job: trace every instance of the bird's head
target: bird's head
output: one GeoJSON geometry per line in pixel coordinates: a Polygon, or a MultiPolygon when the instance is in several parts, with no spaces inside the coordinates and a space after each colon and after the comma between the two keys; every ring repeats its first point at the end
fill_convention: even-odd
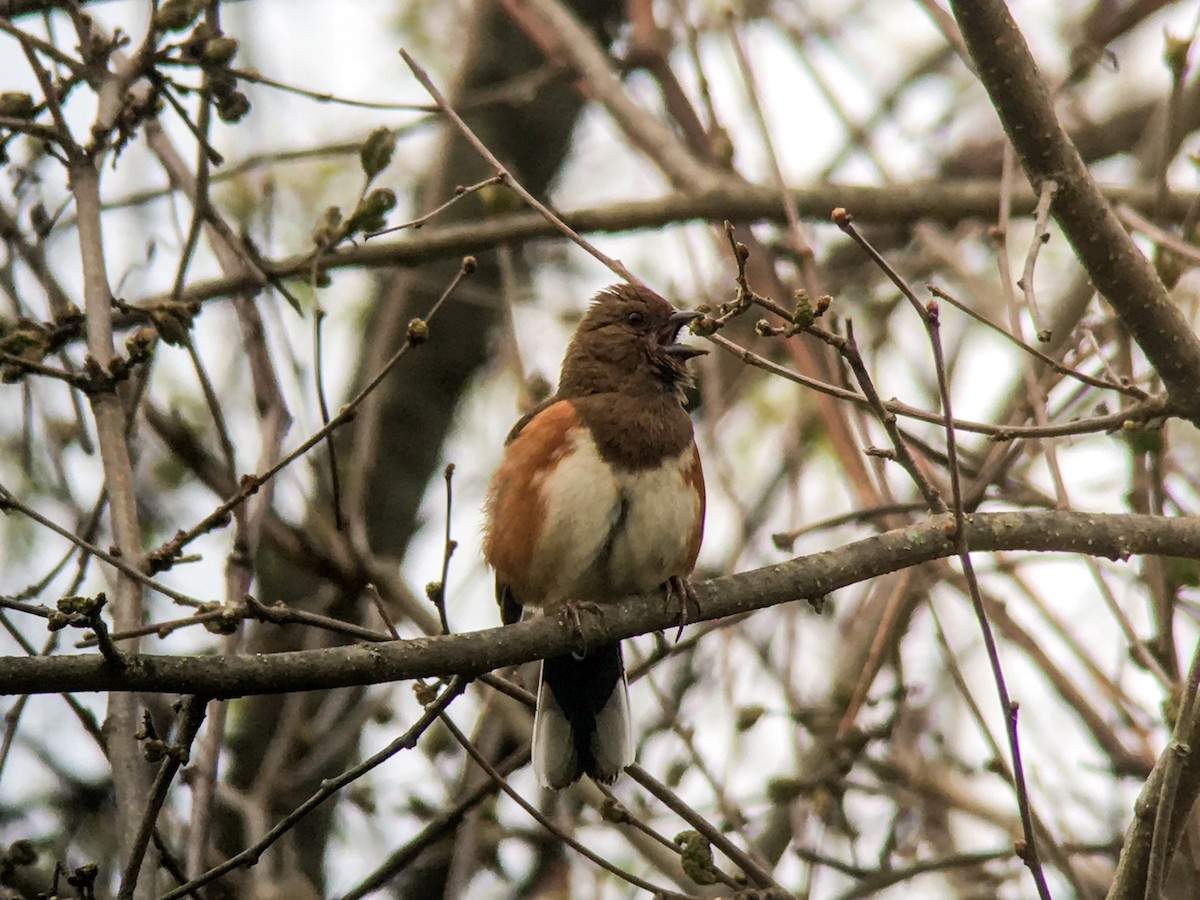
{"type": "Polygon", "coordinates": [[[702,313],[678,309],[653,291],[640,285],[620,284],[604,289],[597,294],[575,333],[564,360],[559,390],[560,397],[615,391],[634,393],[676,393],[691,381],[685,362],[708,351],[676,341],[686,321],[699,317],[702,313]]]}

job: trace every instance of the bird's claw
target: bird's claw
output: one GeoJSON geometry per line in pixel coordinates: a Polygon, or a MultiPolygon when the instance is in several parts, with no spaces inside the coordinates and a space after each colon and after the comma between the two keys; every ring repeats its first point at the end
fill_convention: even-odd
{"type": "Polygon", "coordinates": [[[558,621],[564,626],[570,626],[581,645],[571,654],[578,659],[582,659],[586,653],[586,647],[581,646],[585,636],[580,612],[586,611],[599,617],[602,616],[602,608],[595,602],[583,600],[572,600],[565,603],[558,609],[558,621]]]}
{"type": "Polygon", "coordinates": [[[676,644],[682,635],[684,627],[694,618],[699,618],[700,608],[696,592],[689,580],[685,577],[676,575],[669,578],[665,585],[667,601],[669,605],[675,597],[679,597],[679,608],[678,627],[675,638],[676,644]]]}

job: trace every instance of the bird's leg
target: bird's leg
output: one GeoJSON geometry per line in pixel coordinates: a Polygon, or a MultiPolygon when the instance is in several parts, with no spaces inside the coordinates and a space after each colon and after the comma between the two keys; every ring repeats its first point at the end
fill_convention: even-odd
{"type": "MultiPolygon", "coordinates": [[[[592,601],[578,600],[568,600],[561,605],[558,610],[558,619],[560,624],[571,627],[579,641],[582,642],[585,637],[580,613],[585,610],[602,618],[602,609],[600,605],[592,601]]],[[[572,652],[572,656],[581,660],[586,654],[586,648],[581,647],[572,652]]]]}
{"type": "Polygon", "coordinates": [[[700,612],[700,608],[695,590],[688,579],[683,576],[676,575],[671,577],[664,585],[668,604],[670,604],[673,597],[678,597],[680,604],[676,642],[680,639],[684,626],[690,622],[689,615],[694,612],[698,618],[700,612]]]}

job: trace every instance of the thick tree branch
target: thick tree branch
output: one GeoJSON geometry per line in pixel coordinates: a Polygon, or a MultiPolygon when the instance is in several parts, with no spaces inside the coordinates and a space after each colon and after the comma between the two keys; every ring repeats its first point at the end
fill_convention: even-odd
{"type": "Polygon", "coordinates": [[[1050,93],[1023,38],[1003,0],[951,0],[952,7],[979,74],[1031,184],[1036,188],[1051,179],[1059,186],[1051,210],[1095,286],[1111,304],[1176,399],[1186,407],[1189,419],[1200,423],[1200,385],[1195,376],[1200,369],[1200,342],[1170,297],[1152,265],[1127,234],[1054,113],[1050,93]]]}
{"type": "MultiPolygon", "coordinates": [[[[830,210],[839,206],[853,210],[857,224],[909,224],[925,220],[953,225],[972,219],[993,218],[1001,186],[994,180],[943,181],[883,187],[826,184],[792,191],[799,216],[806,220],[828,222],[830,210]]],[[[735,181],[701,195],[675,194],[650,200],[623,202],[559,213],[563,221],[581,234],[627,232],[695,221],[786,221],[782,199],[775,188],[735,181]]],[[[538,213],[523,213],[486,218],[466,224],[427,228],[395,241],[372,241],[322,257],[322,267],[328,271],[353,267],[420,266],[431,262],[527,241],[558,238],[559,230],[538,213]]],[[[250,276],[192,281],[179,297],[183,302],[202,301],[257,286],[250,276]]],[[[1105,186],[1102,193],[1112,201],[1145,211],[1153,208],[1154,189],[1105,186]]],[[[304,253],[280,260],[269,267],[272,276],[306,278],[311,274],[312,254],[304,253]]],[[[1030,215],[1037,201],[1031,190],[1014,192],[1012,215],[1030,215]]],[[[1197,198],[1179,193],[1168,200],[1166,214],[1180,220],[1197,198]]],[[[138,300],[138,305],[152,305],[174,299],[168,294],[138,300]]]]}
{"type": "MultiPolygon", "coordinates": [[[[113,340],[113,311],[101,225],[99,171],[95,162],[80,153],[74,153],[69,175],[79,219],[79,247],[83,273],[88,359],[84,362],[107,372],[117,356],[113,340]]],[[[126,437],[124,405],[117,391],[98,392],[90,397],[109,506],[114,552],[136,569],[141,568],[143,553],[133,467],[126,437]]],[[[117,693],[110,698],[105,727],[108,755],[112,768],[120,826],[118,843],[123,857],[129,856],[137,839],[138,810],[143,807],[150,783],[134,736],[138,723],[137,698],[117,693]]],[[[113,627],[124,632],[141,624],[143,615],[142,584],[123,572],[116,577],[116,597],[112,612],[113,627]]],[[[148,878],[134,897],[151,897],[153,885],[148,878]]],[[[143,865],[153,869],[153,861],[143,858],[143,865]]],[[[130,647],[135,653],[139,643],[135,638],[130,647]]]]}
{"type": "Polygon", "coordinates": [[[1171,737],[1146,781],[1134,805],[1134,815],[1126,833],[1116,872],[1107,895],[1108,900],[1134,900],[1168,895],[1162,891],[1163,881],[1170,869],[1170,863],[1183,837],[1200,789],[1200,756],[1196,751],[1200,744],[1200,717],[1196,713],[1197,678],[1200,673],[1200,647],[1192,662],[1171,737]]]}
{"type": "MultiPolygon", "coordinates": [[[[166,693],[196,693],[218,698],[267,693],[335,688],[417,678],[479,673],[667,628],[677,623],[677,612],[658,596],[642,596],[604,607],[600,614],[584,617],[582,638],[552,617],[482,631],[377,644],[249,656],[180,657],[156,655],[128,655],[124,668],[111,667],[101,656],[13,657],[0,659],[0,694],[94,691],[142,691],[166,693]]],[[[951,517],[941,516],[834,549],[697,585],[702,620],[716,619],[806,598],[814,599],[863,580],[955,554],[951,517]]],[[[1008,512],[969,516],[968,538],[973,551],[1057,551],[1121,559],[1137,553],[1200,559],[1200,520],[1144,515],[1109,515],[1072,512],[1008,512]]]]}

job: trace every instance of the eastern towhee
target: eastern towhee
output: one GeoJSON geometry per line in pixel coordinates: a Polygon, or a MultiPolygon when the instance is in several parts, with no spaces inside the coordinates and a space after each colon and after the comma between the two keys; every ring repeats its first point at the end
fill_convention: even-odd
{"type": "MultiPolygon", "coordinates": [[[[690,419],[682,404],[682,390],[690,381],[685,361],[706,351],[675,342],[682,325],[700,313],[680,310],[642,286],[616,285],[598,293],[567,348],[557,392],[519,421],[509,434],[503,459],[491,480],[487,497],[484,554],[496,572],[496,594],[506,625],[519,618],[522,606],[554,612],[574,603],[601,604],[658,588],[677,592],[683,604],[701,542],[705,507],[703,474],[690,419]]],[[[620,644],[616,643],[575,654],[544,659],[531,747],[538,783],[559,790],[585,774],[609,784],[634,760],[634,744],[620,644]]]]}

